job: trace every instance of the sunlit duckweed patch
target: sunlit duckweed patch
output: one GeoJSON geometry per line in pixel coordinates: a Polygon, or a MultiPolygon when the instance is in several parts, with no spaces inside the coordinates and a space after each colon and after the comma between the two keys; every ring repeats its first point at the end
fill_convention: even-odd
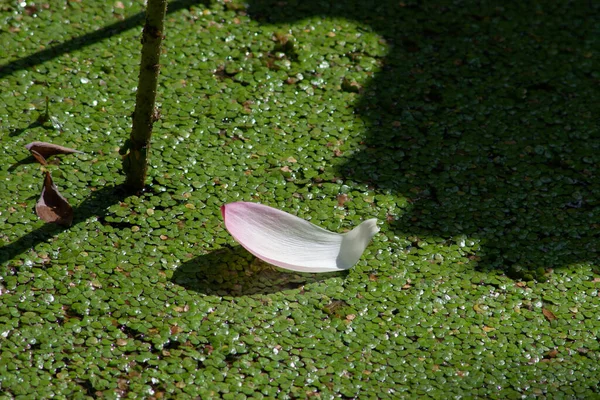
{"type": "Polygon", "coordinates": [[[510,398],[556,397],[589,398],[598,397],[600,273],[598,262],[599,135],[598,128],[598,5],[591,2],[519,5],[389,2],[275,2],[254,0],[247,3],[174,1],[169,7],[160,81],[161,120],[155,124],[148,191],[137,196],[123,192],[119,149],[129,134],[139,58],[143,1],[17,3],[0,6],[4,58],[0,62],[0,131],[3,153],[0,169],[0,398],[58,397],[205,398],[446,398],[451,397],[510,398]],[[317,275],[286,272],[260,262],[236,244],[224,228],[218,208],[232,201],[255,201],[286,210],[334,232],[343,232],[374,216],[382,228],[353,270],[317,275]],[[71,228],[43,224],[33,213],[44,175],[23,146],[33,141],[49,142],[86,152],[52,158],[47,168],[76,213],[71,228]],[[40,121],[47,95],[52,120],[40,121]]]}

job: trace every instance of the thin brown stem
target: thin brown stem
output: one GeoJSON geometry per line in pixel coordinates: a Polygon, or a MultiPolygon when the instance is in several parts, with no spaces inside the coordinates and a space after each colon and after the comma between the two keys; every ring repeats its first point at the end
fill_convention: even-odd
{"type": "Polygon", "coordinates": [[[153,124],[158,118],[159,113],[155,108],[155,103],[157,92],[157,85],[160,66],[159,62],[166,10],[167,0],[148,0],[145,23],[142,36],[142,53],[135,109],[133,116],[133,122],[130,137],[121,150],[123,156],[123,168],[126,174],[126,184],[132,191],[141,191],[145,185],[153,124]]]}

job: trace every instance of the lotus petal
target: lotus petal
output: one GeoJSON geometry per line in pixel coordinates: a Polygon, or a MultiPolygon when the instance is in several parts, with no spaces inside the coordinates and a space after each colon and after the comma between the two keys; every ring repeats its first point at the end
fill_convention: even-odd
{"type": "Polygon", "coordinates": [[[227,229],[237,242],[257,257],[266,262],[285,269],[302,272],[329,272],[349,269],[357,263],[371,239],[379,230],[376,219],[366,220],[349,232],[341,234],[331,232],[300,218],[280,210],[260,204],[247,202],[234,202],[222,206],[221,210],[227,229]]]}

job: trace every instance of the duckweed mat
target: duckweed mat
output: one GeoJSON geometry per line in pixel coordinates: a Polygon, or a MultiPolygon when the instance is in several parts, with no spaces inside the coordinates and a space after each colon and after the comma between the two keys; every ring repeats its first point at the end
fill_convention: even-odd
{"type": "Polygon", "coordinates": [[[443,0],[435,1],[174,1],[169,4],[159,87],[160,120],[155,124],[147,191],[135,196],[124,191],[119,149],[129,134],[138,74],[143,1],[4,1],[0,7],[0,135],[3,151],[0,174],[0,399],[52,398],[424,398],[600,398],[600,269],[599,258],[600,116],[600,3],[588,1],[507,2],[443,0]],[[221,204],[239,200],[259,202],[282,209],[335,232],[345,232],[367,218],[378,217],[381,229],[357,265],[347,272],[319,275],[289,273],[260,262],[236,244],[224,228],[219,211],[221,204]],[[72,227],[43,224],[32,211],[42,188],[43,172],[23,146],[33,141],[46,141],[86,152],[51,158],[48,167],[58,188],[75,208],[72,227]],[[43,120],[47,97],[50,118],[43,120]]]}

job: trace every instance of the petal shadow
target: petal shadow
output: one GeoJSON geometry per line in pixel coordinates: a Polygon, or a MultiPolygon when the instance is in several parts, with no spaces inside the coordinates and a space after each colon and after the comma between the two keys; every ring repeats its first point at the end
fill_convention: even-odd
{"type": "Polygon", "coordinates": [[[187,289],[208,295],[229,296],[235,297],[258,294],[266,294],[302,288],[304,285],[325,280],[332,277],[345,276],[347,272],[324,273],[316,274],[291,272],[282,270],[261,261],[249,253],[241,246],[221,248],[205,255],[201,255],[183,263],[175,271],[170,281],[187,289]]]}

